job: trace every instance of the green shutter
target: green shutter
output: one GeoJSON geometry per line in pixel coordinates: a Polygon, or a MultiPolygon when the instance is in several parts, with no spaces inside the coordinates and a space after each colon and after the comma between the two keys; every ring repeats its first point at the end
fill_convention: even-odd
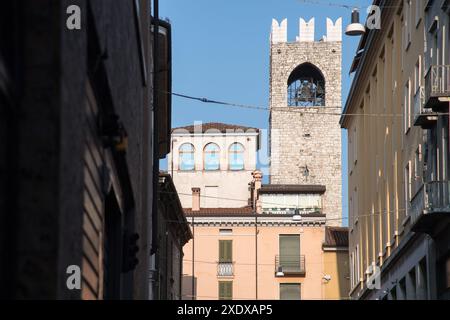
{"type": "Polygon", "coordinates": [[[227,263],[231,263],[232,261],[232,240],[219,240],[219,262],[227,263]]]}
{"type": "Polygon", "coordinates": [[[301,285],[297,283],[286,283],[284,284],[280,284],[280,300],[300,300],[301,298],[301,285]]]}
{"type": "Polygon", "coordinates": [[[279,246],[280,263],[282,267],[284,265],[288,267],[295,265],[299,262],[300,252],[300,235],[280,235],[279,240],[279,246]]]}
{"type": "Polygon", "coordinates": [[[219,284],[219,300],[232,300],[233,295],[232,294],[232,284],[234,284],[230,281],[220,281],[219,284]]]}

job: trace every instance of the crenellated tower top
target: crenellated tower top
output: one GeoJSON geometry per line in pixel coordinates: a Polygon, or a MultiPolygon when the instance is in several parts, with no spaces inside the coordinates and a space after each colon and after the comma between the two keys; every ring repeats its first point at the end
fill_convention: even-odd
{"type": "MultiPolygon", "coordinates": [[[[299,20],[299,34],[296,38],[296,42],[315,42],[315,18],[311,18],[308,22],[301,17],[299,20]]],[[[327,18],[326,23],[327,34],[322,37],[321,41],[334,42],[342,41],[342,18],[338,18],[335,22],[329,18],[327,18]]],[[[287,42],[287,26],[288,22],[287,19],[283,19],[280,24],[276,19],[272,19],[271,39],[271,43],[280,43],[287,42]]]]}

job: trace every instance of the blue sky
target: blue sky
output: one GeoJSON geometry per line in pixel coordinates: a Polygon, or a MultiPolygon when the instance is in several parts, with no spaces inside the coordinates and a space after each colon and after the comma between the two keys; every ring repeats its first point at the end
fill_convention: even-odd
{"type": "MultiPolygon", "coordinates": [[[[326,34],[326,18],[336,19],[342,16],[344,28],[349,22],[351,10],[338,4],[366,6],[370,5],[372,1],[328,1],[274,0],[160,0],[160,16],[171,20],[173,36],[172,42],[173,54],[173,92],[235,103],[268,107],[269,95],[269,37],[272,18],[279,20],[288,18],[288,40],[293,42],[298,34],[298,20],[301,16],[307,20],[315,16],[316,26],[316,39],[326,34]]],[[[172,127],[191,124],[195,121],[232,123],[264,129],[268,128],[268,112],[255,110],[240,109],[192,101],[173,97],[172,127]]],[[[359,39],[358,37],[343,37],[343,47],[342,96],[344,105],[351,83],[351,79],[348,73],[359,39]]],[[[343,132],[343,202],[344,216],[347,216],[348,203],[347,198],[347,162],[346,133],[343,132]]],[[[162,168],[166,168],[166,164],[162,162],[162,168]]]]}

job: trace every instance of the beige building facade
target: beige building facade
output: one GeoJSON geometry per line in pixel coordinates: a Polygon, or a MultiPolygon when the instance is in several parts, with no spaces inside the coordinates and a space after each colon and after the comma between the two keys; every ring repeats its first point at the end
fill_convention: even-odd
{"type": "Polygon", "coordinates": [[[191,223],[193,238],[184,248],[183,273],[183,299],[216,300],[332,300],[347,299],[349,290],[348,245],[348,228],[325,227],[322,216],[303,215],[300,220],[291,215],[261,214],[255,213],[252,207],[234,208],[186,210],[187,220],[191,223]]]}
{"type": "MultiPolygon", "coordinates": [[[[381,8],[381,29],[368,30],[361,40],[351,71],[356,72],[341,122],[342,127],[347,129],[348,138],[349,220],[350,236],[349,241],[351,280],[350,296],[354,299],[433,299],[438,297],[436,279],[436,240],[430,232],[421,232],[417,227],[417,219],[428,211],[427,197],[434,193],[428,186],[436,184],[436,177],[430,177],[428,173],[431,168],[437,166],[430,159],[431,154],[436,154],[435,143],[430,142],[430,135],[439,118],[429,105],[431,80],[433,69],[430,57],[443,59],[443,51],[436,50],[430,41],[430,36],[433,32],[435,19],[438,15],[429,13],[439,1],[398,0],[394,1],[375,1],[381,8]]],[[[437,19],[442,23],[448,20],[448,12],[446,18],[437,19]]],[[[448,156],[440,153],[442,160],[448,156]]]]}

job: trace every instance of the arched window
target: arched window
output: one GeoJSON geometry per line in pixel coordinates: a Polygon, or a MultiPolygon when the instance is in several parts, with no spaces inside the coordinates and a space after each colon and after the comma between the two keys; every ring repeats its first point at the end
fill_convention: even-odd
{"type": "Polygon", "coordinates": [[[234,143],[230,146],[229,151],[229,166],[230,170],[243,170],[244,168],[244,148],[242,144],[238,143],[234,143]]]}
{"type": "Polygon", "coordinates": [[[325,106],[325,80],[323,74],[317,67],[310,63],[304,63],[295,68],[289,77],[287,85],[288,85],[288,106],[304,107],[325,106]]]}
{"type": "Polygon", "coordinates": [[[215,170],[219,170],[220,168],[220,149],[218,145],[214,143],[210,143],[205,146],[204,151],[204,169],[208,171],[215,170]]]}
{"type": "Polygon", "coordinates": [[[185,171],[190,171],[195,169],[195,159],[194,155],[195,149],[193,145],[189,143],[185,143],[180,146],[179,151],[179,166],[180,170],[185,171]]]}

